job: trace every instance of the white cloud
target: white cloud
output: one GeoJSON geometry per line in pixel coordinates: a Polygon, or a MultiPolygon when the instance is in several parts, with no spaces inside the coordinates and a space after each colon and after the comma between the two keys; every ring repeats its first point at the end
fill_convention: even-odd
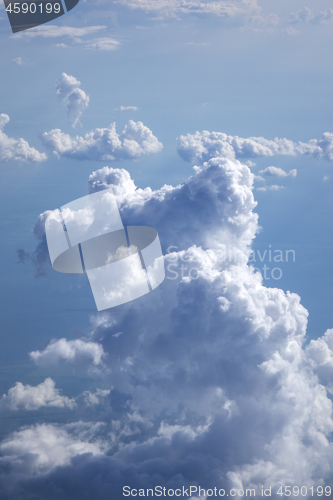
{"type": "MultiPolygon", "coordinates": [[[[106,26],[91,26],[78,28],[67,26],[43,25],[25,31],[19,32],[12,36],[12,38],[22,38],[29,39],[38,37],[47,39],[58,38],[67,38],[74,44],[79,44],[87,50],[93,49],[98,50],[112,51],[118,49],[122,42],[110,37],[103,37],[93,38],[89,40],[82,40],[83,37],[90,36],[102,31],[106,30],[106,26]]],[[[67,48],[69,47],[68,43],[61,42],[53,45],[54,47],[63,48],[67,48]]]]}
{"type": "Polygon", "coordinates": [[[179,0],[117,0],[116,3],[126,6],[131,9],[141,9],[148,13],[156,15],[160,17],[178,17],[185,14],[204,15],[211,15],[228,19],[243,17],[259,13],[260,9],[256,0],[216,0],[204,2],[199,0],[187,0],[183,1],[179,0]]]}
{"type": "Polygon", "coordinates": [[[71,159],[103,161],[108,160],[134,159],[146,154],[155,153],[160,152],[163,146],[153,134],[152,131],[141,122],[135,122],[130,120],[120,135],[117,134],[115,122],[107,128],[98,128],[82,137],[78,136],[72,137],[58,129],[43,133],[41,137],[42,144],[59,157],[66,157],[71,159]]]}
{"type": "Polygon", "coordinates": [[[80,395],[77,397],[76,401],[77,401],[79,405],[80,403],[88,407],[89,407],[101,404],[110,394],[111,390],[106,390],[98,389],[93,393],[89,391],[85,391],[80,395]]]}
{"type": "Polygon", "coordinates": [[[101,38],[93,39],[92,41],[86,42],[85,47],[87,49],[94,49],[107,51],[111,51],[116,50],[120,47],[121,43],[119,41],[112,38],[107,37],[103,37],[101,38]]]}
{"type": "Polygon", "coordinates": [[[281,168],[279,167],[270,166],[258,172],[261,175],[270,176],[275,177],[273,176],[280,177],[288,177],[288,176],[292,177],[296,177],[297,175],[297,169],[293,169],[288,172],[290,173],[288,173],[281,168]]]}
{"type": "Polygon", "coordinates": [[[333,21],[333,9],[330,8],[323,11],[319,11],[315,12],[307,7],[305,7],[300,10],[291,14],[289,21],[292,24],[296,24],[300,22],[310,22],[316,24],[325,24],[333,21]]]}
{"type": "Polygon", "coordinates": [[[205,161],[217,156],[226,157],[231,159],[240,158],[254,158],[278,155],[295,155],[295,145],[292,141],[285,139],[280,139],[268,140],[262,137],[252,137],[245,139],[235,136],[230,136],[224,133],[203,131],[202,133],[198,132],[192,135],[182,136],[178,139],[178,152],[183,159],[190,162],[205,161]]]}
{"type": "Polygon", "coordinates": [[[137,111],[139,108],[135,106],[120,106],[119,110],[122,111],[137,111]]]}
{"type": "Polygon", "coordinates": [[[333,394],[333,329],[330,329],[325,332],[324,336],[315,340],[311,340],[306,349],[311,365],[316,374],[318,375],[320,383],[324,385],[331,394],[333,394]]]}
{"type": "Polygon", "coordinates": [[[325,181],[329,180],[329,176],[325,175],[323,178],[323,181],[325,181]]]}
{"type": "MultiPolygon", "coordinates": [[[[213,157],[195,168],[192,176],[183,185],[137,189],[127,170],[104,167],[89,177],[89,192],[95,192],[112,184],[124,224],[151,226],[157,228],[165,254],[166,281],[154,291],[116,314],[112,311],[96,317],[89,341],[98,344],[107,355],[104,360],[105,381],[113,387],[108,397],[112,410],[104,415],[111,428],[112,455],[74,459],[62,468],[54,468],[47,474],[31,477],[26,473],[24,484],[29,494],[55,500],[60,490],[64,500],[121,498],[123,485],[129,484],[134,488],[153,487],[158,482],[165,488],[188,487],[195,479],[202,487],[239,488],[253,487],[260,493],[262,485],[276,490],[282,484],[316,486],[332,480],[333,446],[330,436],[333,430],[332,405],[324,387],[332,380],[333,330],[305,347],[308,314],[298,295],[278,289],[278,282],[271,274],[271,288],[264,287],[261,275],[248,265],[252,242],[259,228],[253,191],[253,175],[248,167],[236,159],[213,157]]],[[[224,140],[217,144],[203,144],[200,138],[186,154],[199,158],[222,150],[245,151],[289,151],[289,142],[259,140],[248,143],[224,140]]],[[[56,354],[56,359],[73,359],[73,355],[56,354]]],[[[65,353],[71,341],[63,340],[65,353]]],[[[51,344],[42,354],[53,349],[51,344]]]]}
{"type": "Polygon", "coordinates": [[[15,64],[19,65],[23,65],[23,61],[22,57],[16,57],[18,58],[14,58],[13,61],[15,64]]]}
{"type": "Polygon", "coordinates": [[[290,26],[289,26],[285,28],[283,32],[286,35],[292,36],[300,34],[300,31],[299,31],[294,28],[290,26]]]}
{"type": "MultiPolygon", "coordinates": [[[[159,426],[171,431],[148,438],[143,432],[141,444],[131,443],[112,457],[119,463],[106,481],[109,486],[115,482],[121,463],[136,464],[140,455],[140,465],[156,456],[155,466],[163,478],[163,486],[172,487],[175,470],[187,470],[189,457],[196,456],[202,472],[196,479],[209,483],[209,457],[213,454],[221,486],[277,486],[282,476],[291,484],[317,484],[329,471],[332,460],[332,448],[327,439],[333,428],[332,407],[323,387],[319,385],[302,346],[305,338],[307,311],[301,306],[299,296],[274,288],[264,288],[260,277],[246,265],[250,244],[257,230],[257,218],[253,212],[255,205],[251,189],[253,176],[245,165],[233,160],[213,158],[196,172],[183,186],[165,186],[158,191],[136,189],[127,171],[104,167],[90,176],[90,192],[114,184],[122,216],[133,224],[142,222],[157,227],[165,248],[176,245],[168,262],[179,275],[178,280],[166,280],[156,295],[140,305],[136,304],[136,315],[132,323],[124,319],[104,326],[100,324],[96,331],[109,355],[108,366],[112,367],[113,385],[125,394],[131,394],[132,404],[159,426]],[[188,279],[191,268],[199,270],[199,279],[188,279]],[[171,456],[178,449],[183,458],[173,462],[171,456]],[[165,469],[160,462],[161,457],[167,457],[165,469]],[[185,266],[187,270],[181,280],[181,266],[185,266]],[[225,259],[226,249],[235,257],[225,259]],[[125,335],[113,336],[118,331],[126,331],[125,335]]],[[[121,469],[123,485],[129,471],[121,469]]],[[[141,466],[140,471],[147,474],[148,469],[141,466]]],[[[184,482],[191,480],[185,475],[184,482]]]]}
{"type": "Polygon", "coordinates": [[[10,119],[8,115],[4,114],[0,114],[0,161],[21,161],[40,162],[46,160],[47,156],[43,153],[41,153],[34,148],[29,146],[29,145],[25,140],[21,138],[17,140],[9,137],[3,132],[3,129],[10,119]]]}
{"type": "Polygon", "coordinates": [[[53,339],[43,351],[34,351],[30,353],[30,358],[39,366],[55,365],[61,362],[65,362],[73,364],[91,364],[94,366],[102,365],[102,361],[105,355],[103,348],[100,344],[87,340],[76,339],[76,340],[69,341],[64,338],[57,340],[53,339]]]}
{"type": "Polygon", "coordinates": [[[21,429],[12,434],[0,444],[0,463],[10,464],[13,471],[21,473],[31,474],[44,473],[58,466],[70,464],[71,458],[86,454],[97,455],[103,454],[106,450],[105,444],[100,440],[95,438],[96,433],[102,429],[103,424],[99,423],[85,422],[75,422],[77,423],[60,426],[49,424],[38,424],[34,426],[21,429]]]}
{"type": "Polygon", "coordinates": [[[13,38],[34,38],[39,37],[44,38],[48,38],[67,37],[76,39],[84,36],[93,34],[106,29],[106,26],[90,26],[82,28],[78,28],[67,26],[45,25],[47,26],[42,25],[28,30],[19,32],[11,36],[13,38]]]}
{"type": "Polygon", "coordinates": [[[285,189],[285,186],[277,185],[271,185],[269,186],[265,186],[257,188],[258,191],[278,191],[282,189],[285,189]]]}
{"type": "Polygon", "coordinates": [[[333,134],[329,132],[324,133],[320,139],[312,139],[307,144],[300,141],[296,143],[285,138],[277,138],[270,140],[260,137],[241,138],[237,136],[231,136],[220,132],[198,131],[194,134],[190,134],[178,137],[178,154],[185,160],[191,162],[203,162],[215,157],[226,157],[231,159],[240,158],[238,159],[249,158],[270,157],[276,155],[284,155],[295,156],[299,154],[316,158],[323,158],[329,161],[333,161],[333,134]]]}
{"type": "Polygon", "coordinates": [[[258,175],[255,175],[254,178],[255,181],[264,182],[265,180],[264,178],[258,175]]]}
{"type": "Polygon", "coordinates": [[[83,90],[79,88],[81,84],[75,77],[62,73],[61,77],[57,80],[56,85],[57,93],[61,101],[67,104],[68,116],[71,124],[74,128],[79,121],[79,120],[84,110],[88,107],[89,103],[89,97],[83,90]]]}
{"type": "Polygon", "coordinates": [[[8,394],[4,394],[0,401],[0,409],[6,409],[14,411],[19,410],[36,410],[41,407],[60,407],[62,408],[67,407],[71,409],[75,407],[75,401],[65,396],[61,396],[59,390],[55,388],[55,383],[51,378],[47,378],[44,382],[36,386],[24,385],[20,382],[17,382],[15,386],[9,389],[8,394]]]}

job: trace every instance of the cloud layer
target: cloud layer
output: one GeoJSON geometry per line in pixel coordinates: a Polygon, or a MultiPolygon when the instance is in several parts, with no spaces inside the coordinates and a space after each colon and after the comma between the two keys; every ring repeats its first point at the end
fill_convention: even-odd
{"type": "Polygon", "coordinates": [[[258,14],[260,10],[256,0],[238,0],[232,1],[228,0],[212,1],[203,2],[198,0],[188,0],[184,1],[176,0],[146,0],[142,1],[136,0],[117,0],[116,3],[127,6],[132,9],[141,9],[148,13],[152,13],[161,17],[177,17],[185,14],[204,15],[211,15],[227,19],[237,18],[251,15],[258,14]]]}
{"type": "Polygon", "coordinates": [[[333,134],[329,132],[324,133],[320,139],[312,139],[308,143],[300,142],[296,143],[285,138],[277,138],[270,140],[260,137],[241,138],[237,136],[231,136],[221,132],[214,132],[204,131],[179,137],[177,150],[180,156],[186,161],[202,163],[214,157],[226,157],[231,159],[235,159],[269,157],[276,155],[285,155],[296,156],[297,154],[306,155],[315,158],[323,158],[329,161],[333,161],[333,134]]]}

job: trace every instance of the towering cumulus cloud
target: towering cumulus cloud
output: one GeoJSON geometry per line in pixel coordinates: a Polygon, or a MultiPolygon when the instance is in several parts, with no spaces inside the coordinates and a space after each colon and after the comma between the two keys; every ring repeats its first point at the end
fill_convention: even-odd
{"type": "MultiPolygon", "coordinates": [[[[332,331],[304,348],[308,313],[296,294],[262,286],[262,276],[248,265],[252,241],[258,229],[258,217],[253,211],[256,205],[252,191],[253,176],[248,167],[237,160],[223,157],[208,158],[182,186],[165,186],[158,190],[137,189],[127,171],[105,167],[89,176],[89,192],[113,186],[124,223],[151,225],[158,230],[166,256],[166,281],[150,294],[136,301],[125,311],[103,313],[96,320],[88,342],[100,345],[106,367],[103,384],[111,389],[104,411],[95,420],[105,420],[104,434],[93,433],[93,437],[72,437],[72,428],[58,426],[49,428],[55,444],[51,462],[46,460],[44,469],[36,468],[45,455],[44,428],[38,427],[22,430],[8,437],[0,449],[7,483],[22,489],[33,497],[51,500],[108,499],[123,499],[122,487],[129,486],[145,493],[158,485],[173,490],[192,487],[192,499],[197,498],[195,487],[207,489],[254,488],[260,497],[262,487],[272,487],[272,498],[280,498],[275,494],[280,485],[315,487],[331,480],[333,449],[329,436],[333,429],[332,405],[325,388],[332,366],[332,331]],[[36,436],[32,457],[24,453],[32,436],[36,436]]],[[[42,351],[36,361],[46,355],[42,351]]]]}
{"type": "Polygon", "coordinates": [[[78,123],[83,111],[88,107],[89,103],[89,98],[83,90],[79,88],[81,84],[75,77],[62,73],[61,77],[57,80],[56,85],[57,92],[59,99],[63,102],[67,104],[68,115],[70,122],[73,127],[78,123]]]}

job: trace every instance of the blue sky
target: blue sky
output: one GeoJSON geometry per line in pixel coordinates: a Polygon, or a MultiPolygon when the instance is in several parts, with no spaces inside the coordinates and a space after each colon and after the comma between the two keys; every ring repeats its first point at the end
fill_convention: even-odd
{"type": "MultiPolygon", "coordinates": [[[[87,498],[122,498],[119,492],[126,479],[145,488],[156,483],[147,461],[152,460],[161,485],[190,484],[197,466],[203,471],[196,478],[208,485],[284,484],[283,462],[287,456],[306,456],[303,468],[290,464],[292,485],[309,479],[315,485],[332,482],[332,444],[322,447],[313,436],[322,433],[322,442],[330,443],[332,420],[330,406],[333,350],[328,329],[332,328],[332,173],[331,140],[319,142],[324,132],[333,132],[331,92],[333,69],[331,59],[333,12],[328,0],[183,2],[173,1],[82,1],[69,13],[44,27],[12,35],[4,8],[0,9],[0,70],[1,110],[4,136],[0,136],[2,256],[0,386],[3,427],[0,446],[1,462],[10,465],[11,473],[0,478],[3,499],[14,495],[51,500],[56,497],[50,485],[57,484],[66,499],[82,498],[82,479],[90,469],[111,474],[87,492],[87,498]],[[157,291],[122,308],[98,314],[86,278],[61,275],[45,264],[46,275],[36,279],[32,262],[18,263],[18,248],[33,256],[38,242],[45,254],[43,224],[36,224],[42,239],[37,241],[33,233],[38,216],[88,194],[88,176],[104,167],[127,170],[138,188],[152,188],[149,200],[139,190],[134,203],[132,185],[124,173],[119,181],[126,195],[118,199],[124,221],[157,227],[164,251],[172,244],[198,264],[204,276],[196,283],[166,281],[157,291]],[[141,123],[138,134],[150,129],[149,144],[134,156],[124,146],[112,161],[101,144],[73,160],[74,138],[115,123],[120,135],[130,119],[141,123]],[[281,264],[281,280],[264,280],[260,287],[244,262],[229,270],[219,253],[222,243],[246,251],[295,250],[296,261],[281,264]],[[73,127],[67,114],[68,96],[61,100],[55,86],[64,73],[74,78],[79,122],[73,127]],[[212,139],[211,149],[199,154],[191,141],[203,141],[203,130],[227,134],[229,139],[212,139]],[[311,401],[317,401],[323,421],[319,430],[315,426],[318,418],[305,412],[311,401]],[[254,422],[244,434],[245,452],[237,436],[251,410],[254,422]],[[29,448],[30,439],[36,442],[36,461],[21,458],[21,469],[15,465],[29,448]],[[286,138],[291,151],[275,154],[275,138],[286,138]],[[304,311],[286,291],[297,293],[309,314],[307,330],[304,311]],[[177,138],[188,135],[189,147],[182,157],[177,138]],[[235,137],[251,140],[245,152],[238,152],[235,137]],[[53,436],[59,445],[53,462],[47,436],[53,436]],[[235,450],[235,458],[214,448],[214,440],[220,440],[222,448],[235,450]],[[186,183],[180,190],[160,191],[163,185],[175,186],[186,183]],[[12,139],[28,141],[23,154],[12,139]],[[238,385],[243,383],[253,399],[248,402],[238,385]],[[209,304],[222,297],[220,309],[210,309],[209,304]],[[290,449],[282,447],[283,436],[290,436],[290,449]],[[270,176],[265,169],[274,166],[281,170],[270,176]],[[295,386],[301,387],[299,400],[292,393],[295,386]],[[91,458],[73,453],[77,446],[91,458]],[[298,410],[306,416],[297,426],[298,410]],[[74,490],[66,482],[67,475],[73,478],[74,490]],[[265,424],[260,421],[260,408],[264,408],[265,424]],[[192,165],[200,165],[201,173],[193,173],[192,165]],[[226,193],[232,192],[230,213],[226,193]],[[274,387],[272,401],[268,391],[270,382],[274,387]],[[26,389],[12,390],[19,381],[26,389]],[[64,337],[65,344],[49,344],[64,337]],[[60,150],[67,140],[69,153],[60,150]],[[281,429],[274,414],[286,424],[281,429]],[[269,149],[258,154],[260,144],[269,149]],[[247,176],[255,174],[253,187],[247,176]],[[185,394],[203,403],[196,405],[185,394]],[[296,168],[298,175],[285,175],[296,168]],[[270,461],[275,472],[267,472],[270,461]],[[7,159],[9,150],[16,159],[7,159]],[[300,442],[310,443],[302,450],[300,442]]],[[[117,176],[112,169],[105,183],[112,185],[117,176]]]]}

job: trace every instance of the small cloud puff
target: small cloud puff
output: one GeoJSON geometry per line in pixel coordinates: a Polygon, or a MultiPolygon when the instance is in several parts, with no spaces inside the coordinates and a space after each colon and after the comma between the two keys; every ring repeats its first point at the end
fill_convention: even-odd
{"type": "Polygon", "coordinates": [[[120,106],[120,108],[116,108],[115,110],[126,111],[137,111],[139,108],[135,106],[120,106]]]}
{"type": "Polygon", "coordinates": [[[296,177],[297,175],[297,169],[293,169],[288,172],[290,173],[285,172],[282,168],[278,167],[270,166],[271,167],[267,167],[259,172],[260,175],[270,176],[275,177],[273,176],[280,177],[288,177],[288,176],[292,177],[296,177]]]}
{"type": "Polygon", "coordinates": [[[257,188],[257,191],[264,191],[262,192],[269,191],[278,191],[286,188],[284,187],[286,186],[276,185],[269,185],[271,186],[266,186],[257,188]]]}
{"type": "Polygon", "coordinates": [[[101,37],[103,38],[92,39],[94,40],[85,43],[85,48],[88,49],[94,49],[108,51],[112,51],[116,50],[120,47],[121,43],[119,41],[112,38],[106,37],[101,37]]]}
{"type": "Polygon", "coordinates": [[[13,59],[13,63],[17,64],[18,65],[22,65],[24,64],[23,61],[22,57],[18,57],[13,59]]]}

